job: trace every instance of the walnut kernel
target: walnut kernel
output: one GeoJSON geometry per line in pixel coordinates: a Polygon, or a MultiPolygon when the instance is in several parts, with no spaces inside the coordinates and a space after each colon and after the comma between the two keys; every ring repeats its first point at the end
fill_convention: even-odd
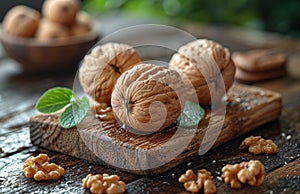
{"type": "Polygon", "coordinates": [[[235,188],[236,189],[241,188],[241,183],[246,183],[250,185],[251,186],[258,186],[262,184],[265,176],[265,169],[263,164],[258,160],[251,160],[248,162],[243,162],[239,164],[236,164],[232,165],[228,164],[222,168],[222,176],[221,176],[224,180],[226,184],[230,184],[231,188],[235,188]]]}
{"type": "Polygon", "coordinates": [[[238,164],[232,165],[228,164],[222,168],[222,176],[221,176],[224,180],[226,184],[230,184],[231,188],[241,188],[241,184],[239,180],[238,179],[237,175],[240,170],[241,170],[241,166],[238,164]]]}
{"type": "Polygon", "coordinates": [[[242,167],[242,168],[238,173],[237,175],[239,180],[243,183],[247,183],[252,186],[258,186],[262,184],[265,176],[265,169],[263,164],[258,160],[251,160],[248,162],[243,162],[240,164],[242,167]]]}
{"type": "Polygon", "coordinates": [[[102,104],[98,104],[94,106],[92,110],[95,112],[97,118],[101,121],[115,121],[115,117],[111,107],[108,106],[104,103],[100,103],[102,104]]]}
{"type": "Polygon", "coordinates": [[[269,154],[276,153],[278,152],[276,144],[271,140],[266,140],[262,138],[260,137],[262,136],[251,136],[247,138],[240,144],[240,149],[244,150],[248,149],[249,152],[255,154],[260,154],[265,153],[269,154]]]}
{"type": "Polygon", "coordinates": [[[53,163],[49,163],[49,157],[45,154],[40,154],[36,157],[32,156],[26,160],[24,165],[23,166],[24,175],[28,178],[34,178],[36,181],[49,180],[51,179],[56,180],[58,179],[65,174],[65,169],[53,163]]]}
{"type": "Polygon", "coordinates": [[[216,187],[213,181],[213,177],[212,177],[210,172],[204,169],[200,169],[197,173],[197,177],[192,170],[187,170],[185,174],[181,175],[179,178],[179,182],[184,184],[185,189],[193,193],[197,193],[202,189],[205,194],[211,194],[216,192],[216,187]]]}
{"type": "Polygon", "coordinates": [[[82,184],[83,188],[88,189],[90,189],[91,194],[92,193],[103,194],[101,193],[113,194],[124,193],[126,190],[126,185],[123,181],[119,181],[119,177],[116,175],[110,175],[106,174],[100,175],[96,175],[89,174],[87,177],[82,180],[82,184]]]}

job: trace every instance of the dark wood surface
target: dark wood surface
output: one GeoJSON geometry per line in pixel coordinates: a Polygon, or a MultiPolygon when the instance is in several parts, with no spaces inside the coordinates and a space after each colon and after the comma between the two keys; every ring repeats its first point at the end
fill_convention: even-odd
{"type": "Polygon", "coordinates": [[[199,156],[172,169],[160,175],[149,177],[140,176],[120,171],[104,166],[97,165],[62,154],[33,146],[30,141],[29,130],[29,118],[37,113],[34,108],[35,101],[47,88],[55,86],[63,86],[72,87],[75,72],[65,72],[53,75],[24,75],[17,64],[9,59],[0,59],[0,189],[0,193],[89,193],[81,187],[81,180],[89,173],[107,173],[119,175],[127,184],[127,193],[137,194],[144,193],[187,193],[178,181],[178,177],[188,169],[206,168],[212,172],[218,193],[300,193],[300,187],[300,71],[299,48],[299,41],[287,39],[282,37],[234,29],[227,29],[208,27],[207,28],[191,26],[187,28],[196,35],[200,37],[210,38],[221,42],[233,51],[254,48],[270,47],[296,49],[290,54],[289,77],[253,84],[258,86],[279,92],[283,97],[283,108],[281,116],[278,120],[268,123],[246,134],[210,151],[205,156],[199,156]],[[260,159],[266,167],[267,175],[263,185],[256,187],[243,186],[241,190],[232,190],[220,180],[220,170],[225,164],[246,161],[252,159],[260,159]],[[47,153],[53,161],[66,169],[66,175],[57,181],[37,182],[25,178],[22,171],[22,165],[28,157],[41,153],[47,153]],[[273,139],[278,146],[279,152],[274,155],[254,155],[238,149],[240,142],[249,135],[260,135],[266,138],[273,139]]]}
{"type": "Polygon", "coordinates": [[[276,119],[280,116],[282,104],[281,94],[262,88],[240,84],[234,84],[228,92],[227,106],[224,106],[224,115],[215,111],[207,109],[204,118],[197,127],[179,129],[176,125],[160,132],[147,135],[132,133],[123,129],[117,121],[101,121],[91,112],[79,126],[69,129],[63,129],[58,122],[58,114],[53,114],[49,115],[39,114],[30,118],[30,135],[32,144],[47,149],[90,161],[99,164],[105,164],[114,166],[125,171],[140,175],[157,175],[169,170],[175,166],[182,163],[187,162],[198,155],[204,148],[210,149],[222,145],[222,144],[246,133],[261,125],[265,124],[276,119]],[[214,119],[214,117],[221,118],[224,116],[224,119],[214,119]]]}

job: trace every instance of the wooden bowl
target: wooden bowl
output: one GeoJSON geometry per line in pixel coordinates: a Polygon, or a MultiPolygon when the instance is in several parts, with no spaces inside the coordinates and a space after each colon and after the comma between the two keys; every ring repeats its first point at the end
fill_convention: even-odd
{"type": "Polygon", "coordinates": [[[8,34],[1,30],[0,33],[0,40],[7,55],[11,58],[20,63],[24,71],[28,73],[53,72],[57,72],[67,70],[76,70],[80,61],[91,48],[99,40],[99,36],[94,32],[92,31],[80,36],[75,36],[60,40],[50,41],[43,41],[32,38],[23,38],[12,36],[8,34]]]}

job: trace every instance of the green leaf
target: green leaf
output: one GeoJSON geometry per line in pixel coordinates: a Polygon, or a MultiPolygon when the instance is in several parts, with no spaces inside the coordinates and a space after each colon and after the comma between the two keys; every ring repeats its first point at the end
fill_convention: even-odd
{"type": "Polygon", "coordinates": [[[57,111],[61,109],[70,103],[70,99],[71,100],[73,95],[73,91],[67,88],[57,87],[56,88],[50,89],[43,94],[39,99],[36,105],[36,108],[39,112],[44,113],[52,113],[57,111]]]}
{"type": "Polygon", "coordinates": [[[73,114],[73,110],[72,105],[71,105],[67,107],[64,112],[61,113],[59,117],[59,121],[60,125],[64,128],[70,128],[76,125],[73,114]]]}
{"type": "Polygon", "coordinates": [[[198,104],[196,104],[190,101],[186,101],[185,106],[180,116],[178,117],[177,122],[178,122],[180,127],[184,127],[185,128],[197,126],[198,124],[202,119],[205,113],[205,110],[198,104]]]}
{"type": "Polygon", "coordinates": [[[85,95],[80,101],[76,100],[72,101],[70,106],[67,107],[64,112],[60,114],[59,121],[60,125],[64,128],[71,128],[75,126],[81,122],[86,116],[88,112],[90,109],[89,101],[87,97],[85,95]]]}

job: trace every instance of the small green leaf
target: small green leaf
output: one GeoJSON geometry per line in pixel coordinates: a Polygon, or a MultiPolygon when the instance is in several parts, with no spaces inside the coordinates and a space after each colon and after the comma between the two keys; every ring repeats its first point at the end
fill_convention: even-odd
{"type": "Polygon", "coordinates": [[[73,95],[73,91],[67,88],[57,87],[56,88],[50,89],[43,94],[39,99],[36,105],[36,108],[39,112],[44,113],[52,113],[57,111],[61,109],[70,103],[70,101],[73,95]]]}
{"type": "Polygon", "coordinates": [[[64,112],[60,114],[59,118],[59,122],[62,127],[65,128],[70,128],[76,125],[74,118],[73,113],[72,105],[71,105],[67,107],[64,112]]]}
{"type": "Polygon", "coordinates": [[[201,106],[190,101],[186,101],[185,106],[180,116],[178,117],[177,122],[178,122],[180,127],[185,127],[185,128],[197,126],[198,124],[202,119],[205,113],[205,111],[201,106]]]}
{"type": "Polygon", "coordinates": [[[71,128],[75,126],[81,122],[85,117],[90,109],[89,101],[87,97],[85,95],[80,101],[74,100],[76,101],[72,101],[70,106],[66,108],[64,112],[60,114],[59,121],[60,125],[64,128],[71,128]]]}

